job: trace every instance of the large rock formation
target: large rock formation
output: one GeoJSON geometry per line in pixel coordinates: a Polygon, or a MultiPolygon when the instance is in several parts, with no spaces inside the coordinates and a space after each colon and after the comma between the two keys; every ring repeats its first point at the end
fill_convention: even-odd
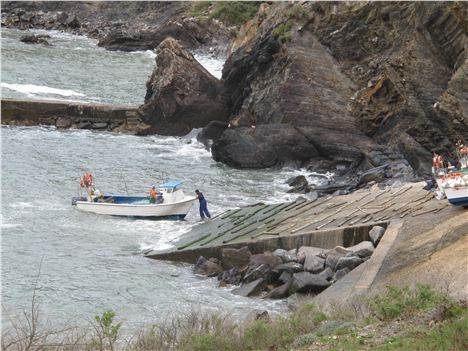
{"type": "Polygon", "coordinates": [[[185,46],[193,48],[217,44],[224,46],[232,37],[235,32],[230,27],[226,27],[222,22],[211,20],[202,21],[197,18],[187,16],[192,6],[191,2],[134,1],[104,2],[86,2],[80,1],[66,2],[34,1],[2,1],[2,26],[24,30],[30,28],[67,31],[78,34],[83,34],[98,39],[98,45],[110,50],[116,50],[129,51],[154,49],[165,39],[170,36],[180,40],[185,46]]]}
{"type": "Polygon", "coordinates": [[[226,120],[228,112],[221,82],[214,77],[196,61],[191,53],[184,48],[174,38],[167,38],[157,47],[156,67],[147,83],[147,92],[144,105],[139,108],[139,112],[146,123],[152,125],[152,132],[164,135],[185,135],[193,128],[205,127],[211,120],[226,120]]]}
{"type": "Polygon", "coordinates": [[[408,174],[408,163],[420,174],[428,173],[432,151],[451,155],[455,139],[467,141],[468,132],[467,110],[468,105],[466,77],[467,71],[466,49],[467,43],[467,5],[463,3],[308,3],[262,5],[257,17],[242,28],[223,70],[223,77],[230,100],[231,126],[213,143],[212,150],[214,158],[236,167],[267,167],[292,162],[302,165],[327,161],[328,166],[339,165],[363,169],[386,165],[385,176],[408,174]]]}

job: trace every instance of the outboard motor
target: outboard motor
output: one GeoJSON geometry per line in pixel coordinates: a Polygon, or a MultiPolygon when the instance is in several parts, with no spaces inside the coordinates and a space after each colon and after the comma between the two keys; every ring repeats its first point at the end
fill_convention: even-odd
{"type": "Polygon", "coordinates": [[[75,206],[77,201],[87,201],[86,197],[72,197],[72,206],[75,206]]]}

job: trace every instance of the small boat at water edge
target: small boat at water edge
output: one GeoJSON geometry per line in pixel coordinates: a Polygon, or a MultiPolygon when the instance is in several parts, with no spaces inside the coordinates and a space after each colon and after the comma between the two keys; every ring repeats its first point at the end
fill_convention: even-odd
{"type": "Polygon", "coordinates": [[[442,156],[438,155],[434,155],[433,164],[433,173],[440,191],[446,196],[448,201],[453,205],[457,205],[468,206],[468,147],[463,145],[460,141],[457,144],[457,153],[459,160],[457,168],[449,164],[447,167],[444,167],[444,160],[442,156]]]}
{"type": "Polygon", "coordinates": [[[158,194],[156,203],[150,203],[150,196],[130,196],[106,194],[102,195],[98,190],[93,187],[93,182],[91,174],[87,173],[81,179],[81,186],[86,189],[87,197],[73,197],[72,204],[79,210],[98,214],[149,219],[184,219],[196,200],[196,196],[186,196],[181,187],[182,181],[173,181],[160,184],[158,188],[158,194]]]}

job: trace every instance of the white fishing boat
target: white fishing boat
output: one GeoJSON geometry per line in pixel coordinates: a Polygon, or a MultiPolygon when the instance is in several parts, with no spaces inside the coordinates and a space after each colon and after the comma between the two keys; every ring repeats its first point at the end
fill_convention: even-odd
{"type": "Polygon", "coordinates": [[[92,175],[86,174],[81,180],[82,187],[86,189],[87,195],[86,197],[73,198],[72,203],[79,210],[98,214],[139,218],[154,219],[184,219],[196,200],[196,196],[189,196],[185,195],[181,187],[182,181],[170,181],[159,185],[157,199],[155,203],[151,203],[149,196],[134,196],[122,195],[102,194],[93,187],[92,182],[92,175]]]}
{"type": "Polygon", "coordinates": [[[457,145],[457,152],[459,160],[457,167],[449,165],[445,168],[443,157],[439,155],[434,155],[433,166],[433,171],[439,190],[446,196],[448,201],[453,205],[459,205],[468,206],[468,148],[459,142],[457,145]]]}

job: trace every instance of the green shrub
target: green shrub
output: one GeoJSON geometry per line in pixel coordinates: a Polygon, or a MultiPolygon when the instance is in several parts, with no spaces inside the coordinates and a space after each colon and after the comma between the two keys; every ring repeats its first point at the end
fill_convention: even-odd
{"type": "Polygon", "coordinates": [[[262,2],[250,1],[222,1],[214,3],[214,7],[209,16],[210,18],[217,19],[224,23],[228,25],[241,25],[255,16],[261,3],[262,2]]]}
{"type": "Polygon", "coordinates": [[[114,324],[114,318],[116,314],[112,310],[108,310],[103,312],[102,316],[95,316],[95,323],[94,327],[96,332],[96,336],[92,344],[94,344],[97,349],[102,350],[109,350],[113,351],[117,340],[119,331],[123,323],[121,322],[114,324]]]}
{"type": "Polygon", "coordinates": [[[276,37],[277,37],[280,43],[283,43],[291,40],[292,39],[292,35],[291,30],[293,25],[292,21],[288,20],[287,22],[282,23],[272,30],[271,34],[276,37]]]}
{"type": "Polygon", "coordinates": [[[432,290],[430,286],[422,284],[417,284],[415,289],[411,289],[407,287],[402,288],[394,286],[387,286],[387,293],[380,295],[374,297],[369,306],[374,315],[381,320],[391,320],[401,316],[407,316],[417,311],[429,309],[448,302],[447,298],[432,290]]]}
{"type": "Polygon", "coordinates": [[[199,335],[193,335],[187,338],[184,344],[179,350],[196,351],[215,351],[224,350],[222,351],[236,350],[235,344],[232,340],[229,335],[209,334],[203,334],[199,335]]]}
{"type": "Polygon", "coordinates": [[[404,351],[408,350],[417,351],[437,351],[441,350],[450,351],[468,350],[468,316],[465,309],[463,317],[456,320],[450,320],[439,324],[433,329],[413,331],[405,336],[395,336],[390,339],[387,339],[385,344],[375,349],[378,350],[395,350],[404,351]]]}
{"type": "Polygon", "coordinates": [[[288,10],[287,15],[289,18],[298,20],[303,19],[308,17],[308,13],[305,9],[301,4],[295,4],[288,10]]]}

